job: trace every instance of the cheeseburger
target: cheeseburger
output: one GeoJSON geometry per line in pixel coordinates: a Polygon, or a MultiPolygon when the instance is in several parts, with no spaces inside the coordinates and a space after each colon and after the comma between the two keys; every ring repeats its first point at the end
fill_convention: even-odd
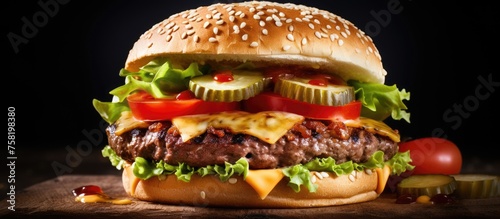
{"type": "Polygon", "coordinates": [[[399,133],[383,122],[386,118],[410,120],[403,100],[409,100],[409,93],[396,87],[383,85],[386,74],[378,51],[371,39],[349,21],[327,11],[307,6],[260,1],[223,4],[219,3],[174,14],[147,30],[134,44],[119,75],[125,78],[125,84],[110,91],[114,99],[109,102],[93,100],[94,107],[109,125],[106,131],[108,143],[101,152],[122,174],[123,187],[130,196],[139,200],[178,205],[262,208],[288,208],[342,205],[375,200],[383,191],[388,177],[412,169],[408,152],[398,153],[399,133]]]}

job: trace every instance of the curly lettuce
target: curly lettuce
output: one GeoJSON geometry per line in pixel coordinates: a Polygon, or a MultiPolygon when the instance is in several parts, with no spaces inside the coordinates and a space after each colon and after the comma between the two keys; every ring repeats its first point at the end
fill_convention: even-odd
{"type": "Polygon", "coordinates": [[[410,93],[405,90],[406,89],[399,90],[396,85],[388,86],[383,84],[369,83],[365,83],[354,80],[349,80],[347,85],[353,86],[355,90],[356,99],[361,101],[363,108],[362,106],[361,116],[381,121],[385,120],[389,116],[396,120],[400,120],[403,119],[409,123],[410,123],[410,113],[406,112],[408,108],[403,102],[403,100],[410,100],[410,93]]]}
{"type": "MultiPolygon", "coordinates": [[[[399,175],[408,170],[412,170],[414,167],[410,165],[411,159],[408,151],[401,153],[397,153],[394,157],[387,161],[383,160],[384,154],[382,151],[376,151],[367,162],[361,163],[354,163],[351,161],[337,164],[333,158],[317,158],[305,164],[299,164],[281,169],[283,173],[288,179],[288,186],[292,188],[295,192],[300,192],[302,186],[307,188],[309,192],[315,192],[317,189],[317,185],[313,183],[312,178],[311,171],[332,172],[339,176],[349,174],[354,170],[359,171],[366,169],[382,168],[387,164],[391,169],[393,175],[399,175]]],[[[208,175],[217,175],[221,181],[225,182],[234,175],[242,176],[244,178],[247,176],[249,169],[248,161],[244,158],[240,159],[233,164],[227,162],[223,165],[210,165],[203,167],[195,168],[183,163],[176,165],[167,164],[163,161],[155,162],[147,160],[141,157],[137,157],[132,165],[132,169],[135,176],[141,179],[148,179],[152,177],[173,174],[180,180],[185,182],[189,182],[192,175],[196,174],[202,177],[208,175]]],[[[112,150],[110,146],[106,146],[102,151],[102,155],[109,158],[111,164],[118,169],[122,169],[125,162],[112,150]]]]}

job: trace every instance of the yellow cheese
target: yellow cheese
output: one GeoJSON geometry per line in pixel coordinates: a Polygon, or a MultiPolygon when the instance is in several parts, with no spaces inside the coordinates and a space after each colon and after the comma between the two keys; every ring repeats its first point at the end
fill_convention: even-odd
{"type": "Polygon", "coordinates": [[[120,118],[115,122],[116,129],[115,130],[115,134],[119,136],[123,133],[127,132],[136,128],[147,128],[150,124],[150,123],[140,120],[135,119],[132,114],[131,111],[123,111],[121,114],[120,118]]]}
{"type": "Polygon", "coordinates": [[[261,199],[265,199],[272,190],[281,180],[284,176],[281,169],[264,169],[260,170],[249,170],[245,180],[258,194],[261,199]]]}
{"type": "Polygon", "coordinates": [[[223,112],[215,114],[209,114],[186,116],[177,117],[172,120],[173,125],[175,125],[179,131],[183,141],[185,142],[206,132],[207,128],[211,126],[215,128],[227,128],[233,133],[246,134],[254,136],[268,143],[273,144],[291,129],[295,124],[300,123],[304,120],[304,117],[296,114],[274,111],[261,112],[253,114],[241,111],[234,112],[223,112]]]}
{"type": "Polygon", "coordinates": [[[378,134],[383,136],[387,136],[395,142],[400,142],[400,136],[398,132],[394,130],[384,123],[380,121],[375,120],[363,117],[359,117],[358,119],[354,120],[345,120],[344,122],[346,126],[356,128],[361,128],[369,132],[378,134]]]}
{"type": "Polygon", "coordinates": [[[378,181],[376,192],[377,194],[381,194],[384,190],[389,177],[391,173],[391,170],[389,166],[387,165],[386,165],[382,168],[377,168],[375,169],[377,173],[378,181]]]}

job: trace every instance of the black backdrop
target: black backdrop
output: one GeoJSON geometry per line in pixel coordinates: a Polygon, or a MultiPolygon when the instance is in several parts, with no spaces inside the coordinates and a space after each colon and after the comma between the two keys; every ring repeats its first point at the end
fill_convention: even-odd
{"type": "MultiPolygon", "coordinates": [[[[207,4],[232,1],[120,1],[114,0],[100,1],[40,0],[36,1],[9,1],[2,6],[3,44],[2,52],[4,56],[3,89],[7,105],[16,107],[16,150],[19,163],[32,161],[33,154],[50,153],[49,159],[37,162],[48,175],[54,176],[53,165],[55,161],[68,166],[68,155],[72,150],[84,155],[82,159],[90,159],[86,147],[91,143],[95,157],[106,143],[102,138],[101,119],[92,106],[92,99],[109,100],[109,91],[122,84],[124,80],[117,75],[125,61],[128,51],[141,34],[156,23],[176,12],[207,4]]],[[[411,99],[407,104],[411,113],[411,123],[387,121],[391,126],[400,130],[403,136],[415,138],[436,135],[444,136],[457,144],[465,157],[493,159],[497,156],[489,151],[499,145],[497,140],[499,116],[493,105],[499,100],[498,43],[496,29],[499,25],[495,10],[490,1],[454,1],[440,2],[405,0],[308,1],[289,1],[314,6],[331,11],[351,21],[372,36],[383,58],[383,62],[388,74],[385,84],[395,84],[411,92],[411,99]]],[[[74,163],[72,170],[79,166],[74,163]]]]}

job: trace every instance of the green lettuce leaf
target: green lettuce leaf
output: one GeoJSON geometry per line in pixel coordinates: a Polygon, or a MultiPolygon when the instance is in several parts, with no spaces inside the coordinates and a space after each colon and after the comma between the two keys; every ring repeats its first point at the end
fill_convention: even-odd
{"type": "MultiPolygon", "coordinates": [[[[409,151],[402,153],[398,153],[389,160],[384,162],[383,155],[385,154],[381,151],[376,151],[367,162],[361,163],[354,163],[351,161],[337,164],[333,158],[317,158],[305,164],[300,164],[282,169],[283,174],[289,179],[288,186],[292,188],[295,192],[300,192],[302,185],[310,192],[315,192],[318,186],[312,182],[311,171],[332,172],[339,176],[349,174],[353,171],[362,171],[366,169],[382,168],[386,165],[390,166],[392,171],[391,174],[398,175],[408,170],[412,170],[414,166],[410,165],[411,160],[409,151]]],[[[167,164],[162,161],[158,162],[150,162],[138,156],[133,164],[133,172],[135,176],[141,179],[147,179],[151,177],[171,174],[175,174],[179,180],[189,182],[193,174],[197,174],[202,177],[208,175],[217,175],[222,182],[226,181],[234,175],[239,175],[246,179],[249,170],[249,166],[248,162],[245,158],[241,158],[233,164],[226,162],[224,166],[218,165],[211,165],[204,167],[194,168],[182,163],[178,165],[173,165],[167,164]]],[[[110,146],[106,146],[102,151],[103,156],[109,158],[113,166],[121,169],[124,162],[111,148],[110,146]]]]}
{"type": "Polygon", "coordinates": [[[178,68],[173,67],[169,60],[164,58],[158,58],[151,61],[140,69],[138,72],[131,72],[122,68],[119,75],[125,78],[125,84],[110,91],[110,93],[118,101],[108,102],[103,102],[96,99],[93,100],[94,107],[104,120],[110,124],[116,121],[120,116],[122,111],[129,111],[130,109],[126,100],[126,97],[132,93],[138,91],[146,91],[154,97],[157,98],[172,98],[178,93],[187,89],[189,81],[192,77],[203,75],[203,72],[207,72],[209,67],[205,66],[200,66],[194,62],[189,65],[186,69],[178,68]]]}
{"type": "Polygon", "coordinates": [[[354,80],[349,80],[347,83],[355,88],[356,99],[360,100],[363,105],[361,115],[365,117],[381,121],[390,116],[394,119],[397,120],[403,119],[409,123],[410,123],[410,113],[406,112],[407,106],[403,102],[403,100],[410,100],[410,93],[403,89],[400,91],[396,85],[389,86],[381,84],[371,83],[364,83],[354,80]]]}

